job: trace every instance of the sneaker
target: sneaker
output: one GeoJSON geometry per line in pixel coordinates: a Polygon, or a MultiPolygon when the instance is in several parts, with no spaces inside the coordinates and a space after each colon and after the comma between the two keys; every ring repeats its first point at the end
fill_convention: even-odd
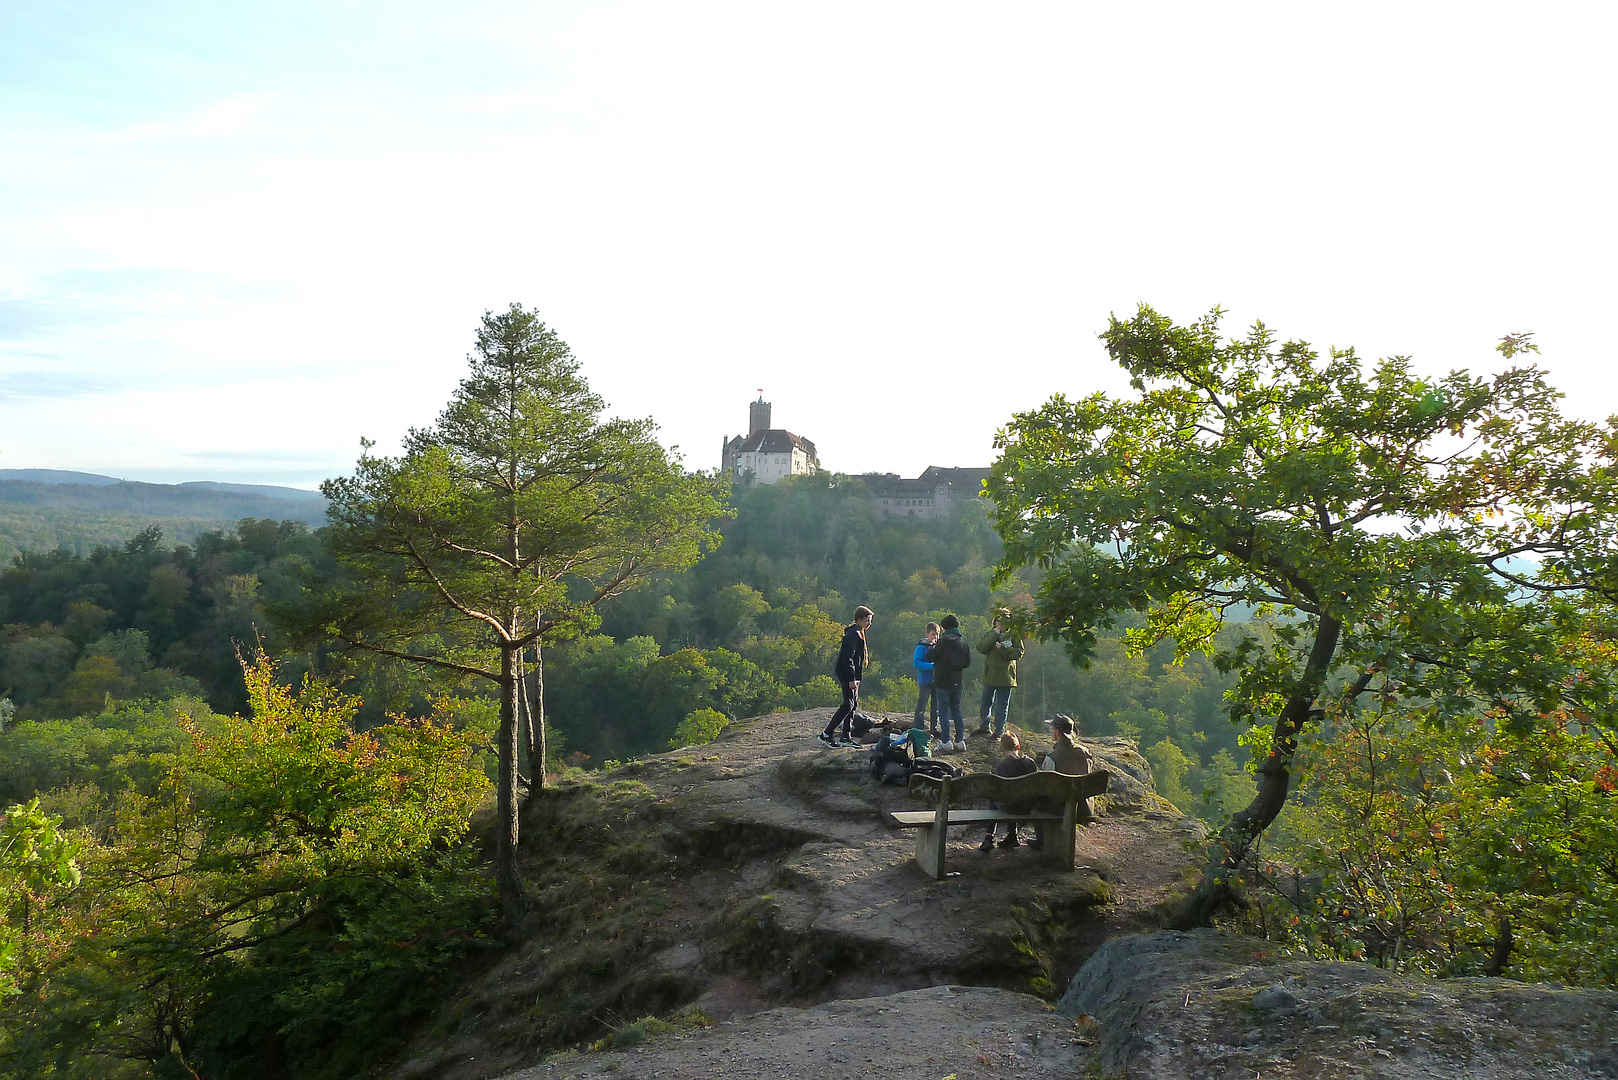
{"type": "Polygon", "coordinates": [[[988,852],[992,851],[995,843],[993,833],[986,835],[980,844],[978,850],[984,852],[988,852]]]}
{"type": "Polygon", "coordinates": [[[1019,846],[1020,842],[1017,835],[1014,831],[1000,841],[998,846],[1002,848],[1014,848],[1019,846]]]}
{"type": "Polygon", "coordinates": [[[946,749],[950,752],[961,752],[965,750],[965,745],[964,740],[960,742],[954,742],[947,744],[946,749]]]}
{"type": "Polygon", "coordinates": [[[836,738],[824,732],[816,737],[820,742],[829,747],[836,748],[839,744],[836,738]]]}
{"type": "Polygon", "coordinates": [[[981,726],[975,733],[980,736],[988,736],[992,733],[988,726],[981,726]]]}

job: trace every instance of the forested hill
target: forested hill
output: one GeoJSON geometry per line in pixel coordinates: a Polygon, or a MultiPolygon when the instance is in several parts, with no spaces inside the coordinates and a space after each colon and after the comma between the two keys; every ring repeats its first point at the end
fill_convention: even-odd
{"type": "Polygon", "coordinates": [[[172,540],[189,543],[207,531],[229,527],[242,518],[299,521],[314,527],[324,523],[325,499],[317,492],[285,487],[198,482],[173,485],[140,483],[91,474],[44,470],[0,470],[0,565],[8,565],[21,550],[45,551],[63,548],[84,555],[101,545],[118,546],[155,524],[172,540]]]}

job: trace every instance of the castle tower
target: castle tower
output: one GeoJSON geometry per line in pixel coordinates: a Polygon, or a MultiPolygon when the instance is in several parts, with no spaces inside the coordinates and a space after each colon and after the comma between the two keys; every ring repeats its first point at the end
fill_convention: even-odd
{"type": "Polygon", "coordinates": [[[760,391],[759,399],[749,405],[749,436],[771,429],[771,403],[765,402],[760,391]]]}
{"type": "Polygon", "coordinates": [[[765,401],[760,390],[759,398],[749,404],[749,434],[725,440],[722,452],[722,470],[736,480],[748,483],[772,484],[792,476],[811,475],[819,471],[819,463],[813,442],[784,429],[773,429],[771,404],[765,401]]]}

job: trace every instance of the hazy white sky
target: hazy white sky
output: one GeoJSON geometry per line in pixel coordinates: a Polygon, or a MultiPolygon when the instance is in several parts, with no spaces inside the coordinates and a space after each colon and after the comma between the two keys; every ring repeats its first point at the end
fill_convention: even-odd
{"type": "Polygon", "coordinates": [[[0,467],[78,468],[141,479],[232,479],[308,486],[350,467],[362,434],[391,447],[408,426],[430,422],[460,375],[480,313],[515,301],[540,308],[618,414],[653,416],[692,467],[712,467],[759,387],[774,404],[775,423],[816,440],[825,466],[845,472],[988,464],[995,428],[1051,395],[1122,387],[1095,339],[1109,315],[1145,301],[1181,319],[1223,304],[1233,333],[1260,317],[1285,336],[1414,358],[1421,370],[1498,367],[1491,344],[1507,331],[1533,331],[1574,412],[1595,418],[1617,410],[1609,317],[1617,280],[1615,8],[1610,5],[956,4],[174,3],[8,2],[0,6],[0,467]]]}

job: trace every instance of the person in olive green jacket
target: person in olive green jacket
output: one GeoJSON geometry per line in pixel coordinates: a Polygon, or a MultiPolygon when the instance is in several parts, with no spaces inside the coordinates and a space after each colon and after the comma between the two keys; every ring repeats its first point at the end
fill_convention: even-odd
{"type": "Polygon", "coordinates": [[[996,612],[991,631],[978,642],[977,650],[985,655],[983,683],[980,701],[980,722],[979,735],[991,734],[991,714],[993,719],[992,734],[997,737],[1005,733],[1011,690],[1016,687],[1017,660],[1024,655],[1024,642],[1010,629],[1011,611],[1005,607],[996,612]]]}

